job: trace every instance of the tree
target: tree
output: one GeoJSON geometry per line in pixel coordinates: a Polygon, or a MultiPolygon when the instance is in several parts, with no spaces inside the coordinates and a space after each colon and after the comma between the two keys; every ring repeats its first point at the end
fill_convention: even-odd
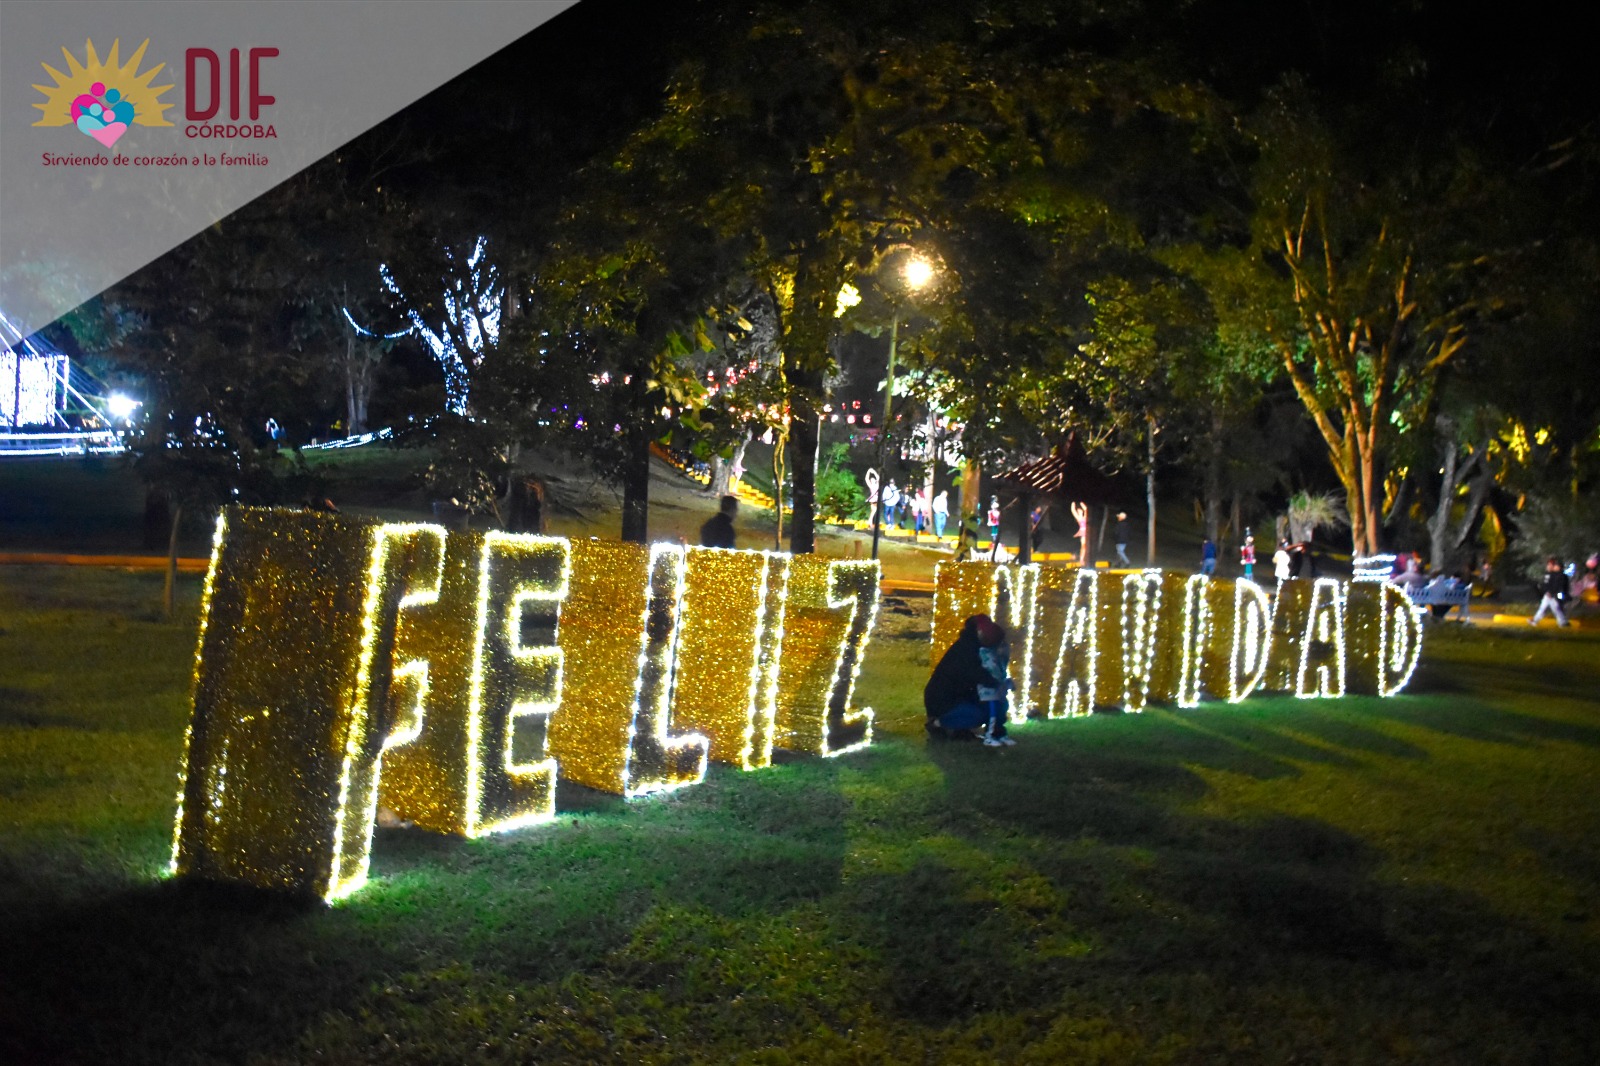
{"type": "Polygon", "coordinates": [[[306,395],[315,395],[327,366],[292,345],[294,306],[284,294],[302,257],[293,254],[293,227],[285,226],[270,204],[262,204],[224,220],[117,286],[111,299],[139,323],[120,340],[115,357],[143,380],[143,420],[130,435],[129,446],[142,479],[164,500],[170,513],[169,562],[164,604],[170,613],[179,529],[186,513],[231,502],[269,503],[306,496],[312,479],[296,451],[280,452],[264,432],[269,417],[288,423],[306,395]]]}

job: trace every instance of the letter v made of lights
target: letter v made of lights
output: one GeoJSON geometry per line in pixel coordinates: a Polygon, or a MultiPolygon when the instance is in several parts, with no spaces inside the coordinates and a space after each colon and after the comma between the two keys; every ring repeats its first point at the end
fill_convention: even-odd
{"type": "MultiPolygon", "coordinates": [[[[618,543],[365,521],[304,511],[229,508],[219,517],[203,593],[191,720],[185,733],[171,860],[173,873],[338,900],[366,883],[375,814],[381,806],[428,830],[474,837],[552,820],[557,777],[631,798],[696,784],[712,759],[751,771],[770,765],[775,747],[825,757],[861,749],[873,740],[873,711],[853,706],[854,687],[873,629],[879,600],[879,564],[765,552],[618,543]]],[[[1347,687],[1388,697],[1403,690],[1421,655],[1421,616],[1399,590],[1383,583],[1291,582],[1273,599],[1256,586],[1147,570],[1128,573],[970,563],[941,565],[936,572],[933,661],[952,643],[967,615],[987,611],[1011,632],[1014,718],[1084,716],[1108,699],[1133,712],[1152,702],[1194,707],[1204,694],[1234,702],[1269,688],[1309,698],[1342,696],[1347,687]]]]}

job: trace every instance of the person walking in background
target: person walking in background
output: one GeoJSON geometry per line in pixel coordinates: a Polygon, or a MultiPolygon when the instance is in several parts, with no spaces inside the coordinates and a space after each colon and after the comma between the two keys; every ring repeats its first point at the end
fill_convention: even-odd
{"type": "Polygon", "coordinates": [[[1042,523],[1046,514],[1044,506],[1034,507],[1030,515],[1029,535],[1031,548],[1034,553],[1038,553],[1042,546],[1043,534],[1042,523]]]}
{"type": "Polygon", "coordinates": [[[949,513],[948,492],[942,490],[936,494],[931,503],[931,511],[935,537],[942,539],[949,513]]]}
{"type": "Polygon", "coordinates": [[[1562,609],[1562,602],[1566,599],[1569,588],[1568,578],[1562,569],[1556,556],[1550,556],[1547,561],[1543,581],[1539,587],[1542,594],[1540,605],[1534,616],[1530,619],[1529,626],[1536,626],[1547,612],[1552,613],[1561,627],[1570,625],[1562,609]]]}
{"type": "Polygon", "coordinates": [[[1256,560],[1256,555],[1253,536],[1247,533],[1244,543],[1241,547],[1240,559],[1244,580],[1253,580],[1253,570],[1256,560]]]}
{"type": "Polygon", "coordinates": [[[1279,586],[1291,578],[1291,559],[1287,540],[1280,539],[1273,556],[1274,575],[1279,586]]]}
{"type": "Polygon", "coordinates": [[[1001,510],[997,496],[992,496],[987,515],[987,523],[989,527],[991,536],[991,558],[997,557],[1000,540],[1001,510]]]}
{"type": "Polygon", "coordinates": [[[737,496],[725,495],[720,498],[719,512],[702,525],[700,533],[700,544],[705,547],[733,549],[737,547],[734,519],[738,506],[737,496]]]}
{"type": "Polygon", "coordinates": [[[885,524],[889,527],[897,527],[898,521],[901,492],[892,478],[882,492],[885,515],[885,524]]]}
{"type": "Polygon", "coordinates": [[[1201,573],[1209,577],[1215,575],[1217,563],[1217,552],[1216,545],[1210,537],[1206,537],[1203,542],[1201,552],[1201,573]]]}
{"type": "Polygon", "coordinates": [[[1118,510],[1114,536],[1116,553],[1121,563],[1125,566],[1132,566],[1131,560],[1127,554],[1126,549],[1131,537],[1129,524],[1127,520],[1127,512],[1118,510]]]}
{"type": "Polygon", "coordinates": [[[919,488],[913,498],[912,502],[914,529],[914,537],[919,538],[928,524],[929,502],[925,489],[919,488]]]}

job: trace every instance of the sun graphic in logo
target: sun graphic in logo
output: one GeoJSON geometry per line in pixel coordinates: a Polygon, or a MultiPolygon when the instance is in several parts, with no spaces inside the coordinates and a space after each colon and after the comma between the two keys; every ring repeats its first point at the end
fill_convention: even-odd
{"type": "Polygon", "coordinates": [[[114,41],[106,60],[99,59],[92,41],[86,41],[86,62],[81,63],[67,48],[62,49],[69,70],[66,75],[46,64],[40,64],[56,83],[52,86],[33,85],[47,100],[33,105],[43,113],[34,126],[72,126],[109,149],[135,122],[143,126],[168,127],[174,125],[163,116],[172,103],[159,102],[160,95],[173,88],[172,84],[153,87],[150,83],[165,65],[161,63],[140,74],[138,69],[149,42],[147,38],[124,64],[119,62],[120,39],[114,41]]]}

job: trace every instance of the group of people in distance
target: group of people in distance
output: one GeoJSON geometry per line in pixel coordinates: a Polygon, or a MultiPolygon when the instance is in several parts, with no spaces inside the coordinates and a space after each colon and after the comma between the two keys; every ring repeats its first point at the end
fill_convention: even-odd
{"type": "Polygon", "coordinates": [[[1590,554],[1582,571],[1569,575],[1556,556],[1548,556],[1539,588],[1541,599],[1535,614],[1529,620],[1530,626],[1537,626],[1546,614],[1552,614],[1561,628],[1570,625],[1563,608],[1570,602],[1592,605],[1600,603],[1600,553],[1590,554]]]}
{"type": "MultiPolygon", "coordinates": [[[[1553,616],[1560,627],[1569,626],[1566,610],[1571,604],[1600,605],[1600,553],[1591,554],[1581,570],[1574,566],[1564,568],[1558,556],[1548,556],[1536,590],[1540,596],[1540,603],[1528,623],[1535,627],[1547,614],[1553,616]]],[[[1458,589],[1468,587],[1478,576],[1476,572],[1451,574],[1443,573],[1429,574],[1417,552],[1402,553],[1397,559],[1390,580],[1410,592],[1416,589],[1431,588],[1439,584],[1458,589]]],[[[1435,613],[1441,613],[1441,608],[1435,606],[1435,613]]],[[[1488,573],[1487,564],[1484,568],[1484,578],[1488,573]]]]}
{"type": "MultiPolygon", "coordinates": [[[[949,493],[942,490],[930,497],[925,488],[903,490],[891,479],[881,492],[882,526],[899,529],[904,518],[910,517],[915,536],[929,531],[937,538],[942,538],[949,518],[949,493]]],[[[880,496],[876,486],[876,475],[873,471],[868,479],[869,517],[879,504],[880,496]]]]}

